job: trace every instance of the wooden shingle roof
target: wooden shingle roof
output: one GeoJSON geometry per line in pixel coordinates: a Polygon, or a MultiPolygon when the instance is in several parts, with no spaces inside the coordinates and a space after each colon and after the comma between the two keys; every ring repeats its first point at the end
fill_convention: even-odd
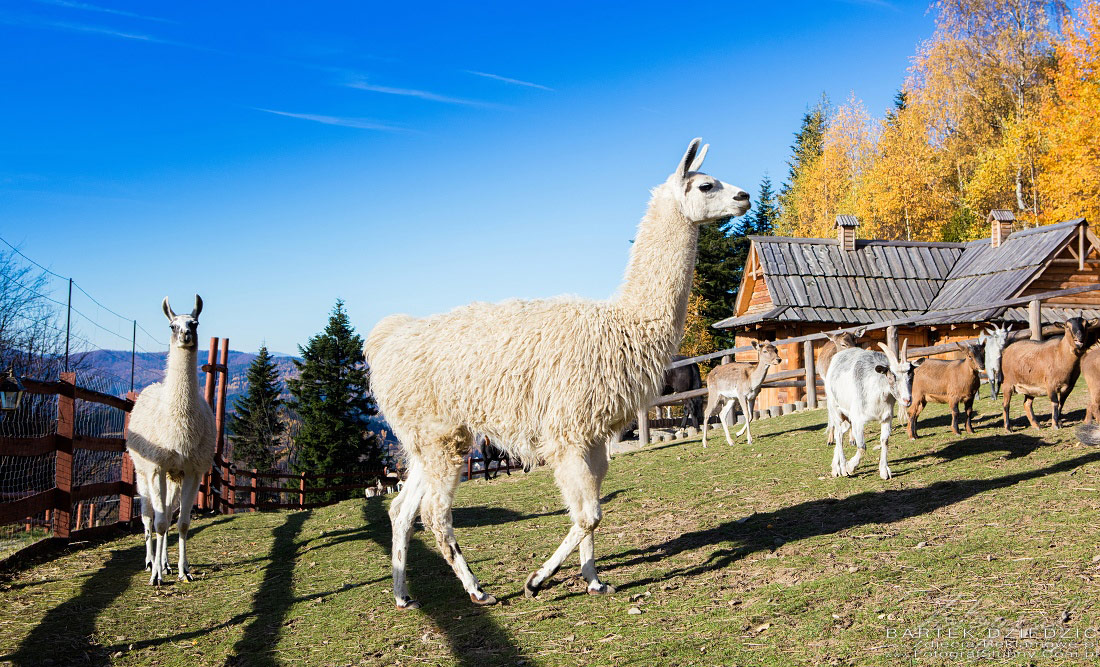
{"type": "MultiPolygon", "coordinates": [[[[836,240],[757,236],[751,237],[773,308],[767,311],[732,317],[715,324],[715,328],[726,328],[767,321],[799,321],[853,324],[881,322],[1008,298],[1025,286],[1055,252],[1074,235],[1083,218],[1067,222],[1014,232],[996,249],[988,239],[966,243],[937,243],[894,241],[857,241],[855,250],[843,251],[836,240]]],[[[944,322],[981,321],[1002,315],[1004,308],[964,316],[946,316],[944,322]]]]}

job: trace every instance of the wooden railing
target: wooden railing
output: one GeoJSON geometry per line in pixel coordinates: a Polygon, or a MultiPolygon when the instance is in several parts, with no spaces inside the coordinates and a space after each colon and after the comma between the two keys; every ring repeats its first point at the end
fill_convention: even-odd
{"type": "Polygon", "coordinates": [[[132,392],[124,399],[77,386],[75,373],[62,373],[59,381],[42,382],[27,378],[22,381],[28,394],[58,395],[56,433],[34,438],[0,437],[0,455],[25,457],[55,454],[54,487],[0,503],[0,524],[24,522],[30,527],[33,517],[48,513],[52,537],[60,540],[85,539],[102,530],[130,522],[133,516],[132,500],[135,491],[133,463],[125,453],[125,437],[93,437],[75,432],[76,401],[80,400],[114,407],[125,411],[127,420],[136,395],[132,392]],[[120,480],[74,485],[73,459],[75,450],[82,449],[123,453],[120,480]],[[84,501],[105,496],[119,496],[118,522],[110,525],[82,528],[84,501]],[[77,509],[77,520],[73,518],[74,505],[77,509]]]}
{"type": "MultiPolygon", "coordinates": [[[[1029,305],[1029,328],[1011,334],[1010,341],[1029,336],[1036,341],[1055,331],[1055,327],[1044,328],[1041,322],[1041,306],[1043,301],[1099,290],[1100,285],[1087,285],[959,308],[870,324],[865,324],[774,341],[774,345],[779,346],[802,343],[806,367],[769,374],[762,386],[766,388],[799,387],[805,390],[807,407],[817,408],[819,387],[823,388],[823,380],[817,376],[814,366],[813,342],[826,338],[827,334],[854,333],[861,330],[868,331],[886,329],[886,344],[896,352],[898,348],[897,332],[899,326],[913,326],[947,317],[1000,308],[1029,305]]],[[[640,444],[645,445],[650,442],[649,408],[676,404],[688,399],[706,396],[707,388],[703,388],[657,397],[648,407],[639,411],[637,417],[640,444]]],[[[669,369],[716,359],[730,358],[737,353],[754,350],[751,346],[739,346],[674,362],[669,365],[669,369]]],[[[927,356],[951,352],[957,344],[953,343],[907,349],[908,357],[927,356]]]]}
{"type": "Polygon", "coordinates": [[[259,472],[255,469],[243,470],[230,466],[230,471],[224,487],[228,492],[221,504],[227,514],[232,514],[239,510],[255,511],[269,509],[310,509],[331,504],[335,501],[306,503],[307,495],[329,492],[374,488],[380,481],[384,488],[395,488],[400,478],[399,474],[385,467],[375,471],[325,474],[259,472]],[[307,482],[350,478],[360,478],[361,482],[316,486],[308,485],[307,482]],[[298,483],[292,487],[262,484],[262,480],[293,480],[298,483]],[[274,493],[288,496],[291,500],[286,502],[264,500],[262,495],[274,493]],[[240,484],[241,478],[248,480],[247,484],[240,484]]]}

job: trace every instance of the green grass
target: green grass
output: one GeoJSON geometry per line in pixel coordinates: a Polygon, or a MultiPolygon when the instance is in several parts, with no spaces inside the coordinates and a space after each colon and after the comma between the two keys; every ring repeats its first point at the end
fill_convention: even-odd
{"type": "MultiPolygon", "coordinates": [[[[217,665],[329,665],[451,664],[466,665],[848,665],[965,664],[974,659],[924,654],[936,634],[1018,635],[1031,628],[1040,640],[1052,631],[1096,657],[1100,619],[1097,601],[1100,555],[1095,536],[1100,514],[1100,450],[1078,445],[1071,431],[1026,430],[1017,404],[1017,431],[1007,436],[999,428],[999,408],[987,399],[980,401],[976,436],[952,437],[943,406],[930,406],[922,419],[923,438],[911,443],[899,428],[891,439],[892,481],[879,480],[874,450],[852,479],[829,478],[831,450],[824,446],[821,409],[757,423],[755,445],[726,446],[719,430],[706,450],[695,439],[615,457],[605,484],[604,520],[596,536],[601,575],[620,590],[613,597],[586,596],[573,557],[536,600],[522,597],[522,582],[564,537],[568,521],[548,470],[461,485],[454,510],[458,539],[486,589],[503,602],[485,610],[471,605],[428,534],[417,531],[410,554],[411,591],[424,605],[421,611],[397,612],[391,602],[388,555],[389,528],[383,499],[353,500],[315,511],[258,513],[196,520],[191,554],[200,575],[194,583],[147,587],[142,539],[135,535],[65,553],[0,580],[0,659],[22,664],[217,665]]],[[[1093,664],[1088,658],[1042,653],[1013,655],[999,664],[1093,664]]],[[[1068,404],[1070,425],[1084,416],[1080,391],[1068,404]]],[[[1049,412],[1044,400],[1036,404],[1042,420],[1049,412]]]]}

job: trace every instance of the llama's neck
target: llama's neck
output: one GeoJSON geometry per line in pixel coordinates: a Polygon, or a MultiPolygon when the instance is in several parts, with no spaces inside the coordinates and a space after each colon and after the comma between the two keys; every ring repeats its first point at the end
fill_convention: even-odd
{"type": "Polygon", "coordinates": [[[683,216],[677,203],[671,194],[670,185],[666,183],[654,190],[646,214],[640,224],[616,304],[622,311],[638,321],[659,340],[663,348],[659,353],[665,364],[678,347],[683,331],[696,257],[698,227],[683,216]]]}
{"type": "Polygon", "coordinates": [[[169,350],[165,378],[163,383],[173,403],[178,404],[191,401],[197,394],[197,370],[196,366],[197,348],[183,348],[172,345],[169,350]]]}

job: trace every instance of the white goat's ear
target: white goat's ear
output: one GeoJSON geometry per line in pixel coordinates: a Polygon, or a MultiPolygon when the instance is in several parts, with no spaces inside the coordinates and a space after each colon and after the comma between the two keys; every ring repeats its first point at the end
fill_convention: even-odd
{"type": "Polygon", "coordinates": [[[684,178],[689,172],[701,143],[701,138],[694,138],[691,142],[684,156],[681,161],[677,171],[681,178],[684,178]]]}
{"type": "Polygon", "coordinates": [[[876,365],[874,368],[875,372],[880,373],[878,374],[888,375],[890,370],[889,366],[880,365],[876,365]]]}
{"type": "Polygon", "coordinates": [[[191,314],[191,318],[197,319],[201,312],[203,307],[203,303],[201,298],[197,293],[195,296],[195,306],[191,314]]]}
{"type": "Polygon", "coordinates": [[[689,167],[689,171],[696,172],[700,171],[708,150],[709,148],[709,144],[704,144],[701,148],[689,167]]]}
{"type": "Polygon", "coordinates": [[[171,321],[175,316],[175,314],[171,308],[169,303],[169,299],[166,295],[162,303],[162,309],[167,318],[171,321]]]}

